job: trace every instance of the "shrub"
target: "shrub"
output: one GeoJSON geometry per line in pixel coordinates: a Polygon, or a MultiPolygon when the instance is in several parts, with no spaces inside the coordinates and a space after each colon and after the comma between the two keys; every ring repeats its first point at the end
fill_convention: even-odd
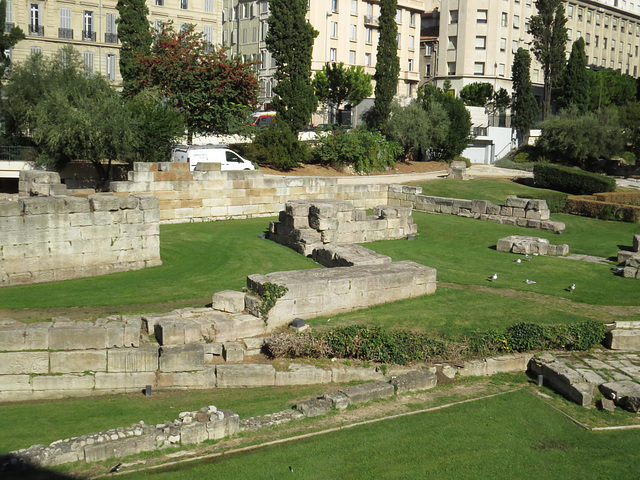
{"type": "Polygon", "coordinates": [[[532,195],[527,196],[526,198],[533,198],[543,200],[545,200],[549,209],[552,213],[561,213],[565,211],[566,206],[569,195],[565,193],[559,192],[546,192],[542,193],[536,193],[532,195]]]}
{"type": "Polygon", "coordinates": [[[570,350],[588,350],[593,347],[598,345],[604,340],[606,332],[606,325],[595,320],[589,320],[579,324],[573,324],[568,327],[568,339],[567,348],[570,350]]]}
{"type": "Polygon", "coordinates": [[[467,158],[462,156],[455,156],[452,161],[461,161],[465,162],[467,168],[471,167],[471,163],[470,159],[467,158]]]}
{"type": "Polygon", "coordinates": [[[533,162],[527,163],[517,163],[511,158],[506,157],[499,160],[494,165],[501,168],[507,168],[532,172],[535,164],[533,162]]]}
{"type": "Polygon", "coordinates": [[[542,326],[530,323],[522,322],[511,326],[507,329],[505,334],[508,346],[511,350],[519,352],[542,349],[545,345],[544,338],[544,331],[542,326]]]}
{"type": "Polygon", "coordinates": [[[590,195],[597,192],[602,192],[615,191],[616,185],[615,180],[601,175],[572,168],[545,163],[539,163],[534,166],[534,186],[579,195],[590,195]]]}
{"type": "Polygon", "coordinates": [[[636,156],[633,152],[627,151],[625,151],[620,155],[625,161],[628,165],[635,165],[636,161],[636,156]]]}
{"type": "Polygon", "coordinates": [[[307,146],[298,140],[297,136],[291,130],[285,122],[279,122],[262,130],[256,134],[252,144],[245,147],[244,152],[250,160],[256,161],[259,165],[270,166],[276,169],[284,171],[290,170],[298,166],[300,162],[308,162],[310,154],[307,146]]]}
{"type": "Polygon", "coordinates": [[[513,160],[516,163],[528,163],[532,161],[529,154],[525,152],[518,152],[520,153],[516,154],[513,160]]]}
{"type": "Polygon", "coordinates": [[[565,210],[567,213],[601,219],[601,220],[622,221],[633,223],[640,221],[640,207],[633,205],[624,205],[594,200],[594,197],[576,197],[568,197],[565,210]]]}

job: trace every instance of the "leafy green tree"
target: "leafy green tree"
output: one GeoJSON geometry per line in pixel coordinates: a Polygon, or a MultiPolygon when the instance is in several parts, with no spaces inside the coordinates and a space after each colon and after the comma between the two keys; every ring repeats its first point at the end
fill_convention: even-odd
{"type": "Polygon", "coordinates": [[[624,131],[625,141],[628,150],[633,153],[636,157],[640,157],[640,101],[634,101],[618,108],[620,123],[624,131]]]}
{"type": "Polygon", "coordinates": [[[246,151],[248,157],[255,161],[260,165],[266,165],[271,166],[278,170],[284,171],[288,171],[298,166],[300,162],[306,162],[310,157],[310,153],[305,143],[299,141],[297,134],[292,131],[286,123],[282,122],[278,122],[266,128],[260,130],[255,136],[252,143],[248,147],[246,151]]]}
{"type": "Polygon", "coordinates": [[[121,43],[120,56],[119,63],[121,75],[123,79],[123,89],[126,94],[135,85],[136,81],[142,74],[139,64],[135,62],[135,55],[148,55],[150,51],[152,42],[152,36],[148,19],[149,11],[147,6],[145,0],[118,0],[116,7],[120,16],[116,21],[118,28],[118,37],[121,43]]]}
{"type": "Polygon", "coordinates": [[[269,0],[269,6],[271,14],[268,20],[268,32],[265,41],[267,47],[278,66],[274,77],[278,82],[274,90],[273,106],[282,120],[288,124],[292,131],[296,132],[310,123],[312,113],[317,109],[317,101],[311,81],[311,62],[314,40],[318,33],[311,24],[306,21],[307,5],[307,0],[269,0]]]}
{"type": "Polygon", "coordinates": [[[432,159],[438,161],[447,161],[461,154],[463,150],[467,147],[472,124],[470,114],[466,109],[463,101],[447,92],[432,85],[423,85],[418,91],[418,99],[422,106],[427,112],[432,113],[434,109],[442,108],[446,111],[449,122],[449,126],[446,136],[442,139],[435,139],[429,151],[432,159]]]}
{"type": "Polygon", "coordinates": [[[397,0],[380,0],[380,14],[378,21],[379,40],[378,41],[374,79],[376,83],[375,88],[375,97],[374,106],[369,111],[366,118],[369,127],[380,129],[388,119],[390,114],[392,101],[397,91],[397,87],[400,70],[400,65],[397,53],[397,24],[395,20],[397,9],[397,0]]]}
{"type": "Polygon", "coordinates": [[[584,38],[580,37],[573,43],[571,53],[565,69],[558,82],[557,89],[556,101],[559,106],[564,108],[572,106],[580,113],[584,113],[588,110],[589,100],[589,87],[586,55],[584,38]]]}
{"type": "Polygon", "coordinates": [[[602,158],[611,158],[622,153],[625,139],[619,121],[617,111],[613,109],[607,109],[598,114],[581,114],[574,108],[570,107],[559,114],[541,123],[542,133],[536,144],[543,154],[562,162],[588,169],[598,160],[602,158]]]}
{"type": "Polygon", "coordinates": [[[480,82],[475,82],[464,86],[460,92],[460,97],[466,105],[484,107],[494,97],[494,89],[492,83],[480,82]]]}
{"type": "Polygon", "coordinates": [[[493,114],[500,113],[504,113],[511,104],[511,99],[507,90],[502,87],[494,92],[492,97],[487,104],[488,110],[493,114]]]}
{"type": "Polygon", "coordinates": [[[141,73],[131,91],[135,94],[147,88],[157,88],[168,104],[181,112],[184,118],[189,134],[214,132],[233,133],[245,123],[251,108],[255,106],[258,90],[258,84],[256,75],[250,64],[243,63],[239,56],[229,58],[223,47],[212,47],[204,41],[201,33],[194,32],[194,25],[176,32],[171,24],[167,22],[163,27],[148,55],[136,55],[135,62],[141,73]]]}
{"type": "Polygon", "coordinates": [[[324,65],[321,71],[316,72],[313,81],[316,96],[319,101],[326,104],[335,109],[339,112],[341,107],[345,102],[353,106],[357,105],[363,100],[371,95],[373,91],[371,80],[371,75],[365,73],[362,66],[351,66],[345,69],[344,62],[337,63],[328,63],[324,65]]]}
{"type": "Polygon", "coordinates": [[[10,58],[4,53],[17,44],[21,40],[26,38],[24,33],[21,28],[17,26],[13,26],[9,33],[5,33],[6,19],[6,10],[7,4],[6,0],[0,0],[0,80],[3,77],[6,70],[9,66],[11,62],[10,58]]]}
{"type": "Polygon", "coordinates": [[[412,101],[409,105],[403,106],[396,102],[392,103],[390,120],[385,124],[384,134],[387,138],[395,141],[404,147],[404,160],[420,159],[421,153],[427,151],[434,145],[443,144],[446,139],[450,124],[447,112],[440,104],[433,104],[429,110],[424,109],[418,101],[412,101]]]}
{"type": "Polygon", "coordinates": [[[620,106],[632,102],[636,99],[637,93],[636,81],[630,76],[611,69],[603,69],[597,71],[587,70],[588,95],[589,101],[588,106],[588,110],[594,112],[611,105],[620,106]]]}
{"type": "Polygon", "coordinates": [[[530,24],[530,31],[533,37],[532,50],[535,56],[542,66],[544,77],[543,121],[551,114],[551,106],[552,88],[562,73],[566,63],[565,51],[568,34],[566,26],[567,21],[563,5],[563,0],[535,0],[535,4],[538,14],[531,17],[530,24]]]}
{"type": "Polygon", "coordinates": [[[530,78],[530,70],[531,58],[529,52],[523,48],[519,48],[514,55],[514,60],[512,70],[513,89],[511,106],[512,118],[512,125],[516,132],[520,145],[528,139],[529,132],[535,121],[539,110],[538,105],[532,91],[532,86],[530,78]]]}

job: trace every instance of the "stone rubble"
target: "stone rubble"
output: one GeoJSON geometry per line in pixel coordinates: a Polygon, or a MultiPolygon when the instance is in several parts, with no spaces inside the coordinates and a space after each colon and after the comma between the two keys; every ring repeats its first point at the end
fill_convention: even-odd
{"type": "Polygon", "coordinates": [[[617,260],[621,268],[623,268],[622,275],[625,278],[635,278],[640,279],[640,235],[634,235],[633,244],[631,251],[624,250],[618,252],[617,260]]]}
{"type": "Polygon", "coordinates": [[[562,255],[568,255],[569,251],[569,244],[554,245],[550,243],[548,239],[530,236],[511,235],[498,240],[496,247],[497,251],[517,254],[562,255]]]}

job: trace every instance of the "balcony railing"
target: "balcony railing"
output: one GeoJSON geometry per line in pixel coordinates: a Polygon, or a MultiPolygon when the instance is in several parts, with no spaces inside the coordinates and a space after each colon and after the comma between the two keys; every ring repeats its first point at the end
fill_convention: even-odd
{"type": "Polygon", "coordinates": [[[94,31],[89,31],[83,30],[82,33],[82,40],[85,41],[91,41],[95,42],[96,40],[96,32],[94,31]]]}
{"type": "Polygon", "coordinates": [[[118,42],[118,35],[115,33],[105,33],[105,43],[113,44],[117,44],[118,42]]]}
{"type": "Polygon", "coordinates": [[[365,17],[364,15],[364,21],[365,25],[369,25],[378,26],[378,18],[377,18],[373,16],[366,15],[365,17]]]}
{"type": "Polygon", "coordinates": [[[15,25],[15,23],[11,22],[6,22],[5,25],[5,32],[3,33],[10,33],[13,28],[15,25]]]}
{"type": "Polygon", "coordinates": [[[61,39],[73,39],[73,29],[65,28],[59,28],[58,31],[58,37],[61,39]]]}
{"type": "Polygon", "coordinates": [[[40,36],[44,36],[44,26],[30,24],[28,28],[28,31],[29,35],[40,36]]]}

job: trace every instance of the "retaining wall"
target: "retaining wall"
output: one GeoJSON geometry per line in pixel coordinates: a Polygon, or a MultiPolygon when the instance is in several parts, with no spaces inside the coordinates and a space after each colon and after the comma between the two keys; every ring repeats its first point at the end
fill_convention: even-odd
{"type": "Polygon", "coordinates": [[[151,195],[136,195],[125,197],[99,194],[83,198],[64,196],[36,197],[22,197],[15,201],[0,201],[0,286],[5,286],[55,281],[133,270],[161,264],[159,245],[159,216],[158,199],[151,195]]]}

